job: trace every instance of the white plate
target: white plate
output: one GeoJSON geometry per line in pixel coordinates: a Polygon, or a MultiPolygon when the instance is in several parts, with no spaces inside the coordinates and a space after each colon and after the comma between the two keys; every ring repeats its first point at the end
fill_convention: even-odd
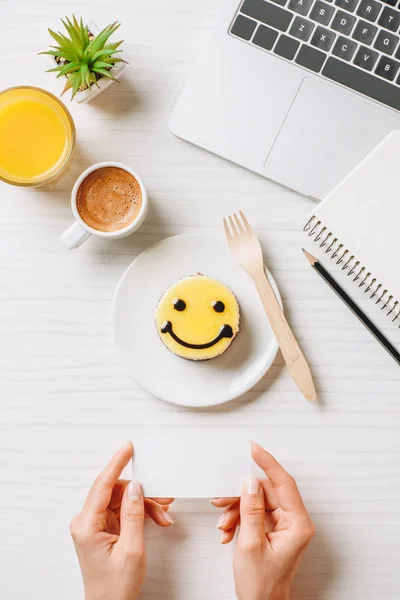
{"type": "MultiPolygon", "coordinates": [[[[250,277],[237,266],[224,240],[197,234],[188,234],[168,238],[150,247],[137,257],[127,269],[116,290],[113,306],[113,325],[117,350],[129,374],[144,388],[159,398],[175,404],[191,407],[204,407],[220,404],[236,398],[250,389],[265,375],[276,355],[278,346],[250,277]],[[223,355],[211,360],[196,362],[177,357],[166,348],[159,338],[155,324],[155,311],[158,301],[166,289],[178,279],[199,273],[218,279],[232,289],[240,305],[240,331],[232,344],[223,355]]],[[[280,295],[272,276],[267,273],[276,295],[281,303],[280,295]]]]}

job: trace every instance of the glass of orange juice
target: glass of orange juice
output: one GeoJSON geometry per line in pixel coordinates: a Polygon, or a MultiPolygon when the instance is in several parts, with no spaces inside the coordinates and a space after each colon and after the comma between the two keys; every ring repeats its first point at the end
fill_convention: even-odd
{"type": "Polygon", "coordinates": [[[62,172],[70,160],[75,142],[75,128],[73,120],[69,112],[62,102],[52,94],[39,88],[26,86],[10,88],[0,92],[0,179],[10,184],[22,186],[37,186],[52,181],[62,172]]]}

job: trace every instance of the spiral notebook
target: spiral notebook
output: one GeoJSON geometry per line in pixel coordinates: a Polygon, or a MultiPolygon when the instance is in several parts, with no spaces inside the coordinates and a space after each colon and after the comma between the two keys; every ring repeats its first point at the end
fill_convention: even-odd
{"type": "MultiPolygon", "coordinates": [[[[310,215],[304,228],[310,241],[309,250],[318,258],[328,271],[334,271],[336,277],[356,303],[369,297],[371,308],[369,315],[376,324],[385,330],[390,325],[390,331],[397,330],[400,325],[400,269],[398,255],[398,249],[400,233],[400,130],[393,132],[348,175],[345,180],[330,193],[328,197],[317,206],[310,215]],[[341,272],[340,279],[336,274],[341,272]]],[[[393,340],[397,343],[400,339],[397,331],[393,340]]]]}

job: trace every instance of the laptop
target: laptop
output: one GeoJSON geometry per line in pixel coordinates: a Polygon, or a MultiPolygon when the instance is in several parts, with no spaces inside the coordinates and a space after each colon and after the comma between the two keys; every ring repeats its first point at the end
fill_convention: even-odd
{"type": "Polygon", "coordinates": [[[400,128],[400,15],[399,0],[244,0],[225,0],[209,39],[186,85],[170,120],[170,131],[182,138],[314,199],[323,198],[379,143],[393,130],[400,128]]]}

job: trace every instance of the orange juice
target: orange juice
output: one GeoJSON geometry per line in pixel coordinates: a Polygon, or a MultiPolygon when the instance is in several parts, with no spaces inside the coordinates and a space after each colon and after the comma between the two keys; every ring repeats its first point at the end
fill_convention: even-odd
{"type": "Polygon", "coordinates": [[[61,101],[51,94],[38,88],[30,87],[14,87],[0,93],[0,179],[15,185],[39,185],[51,180],[59,174],[67,164],[72,153],[75,139],[75,129],[71,115],[61,101]]]}

